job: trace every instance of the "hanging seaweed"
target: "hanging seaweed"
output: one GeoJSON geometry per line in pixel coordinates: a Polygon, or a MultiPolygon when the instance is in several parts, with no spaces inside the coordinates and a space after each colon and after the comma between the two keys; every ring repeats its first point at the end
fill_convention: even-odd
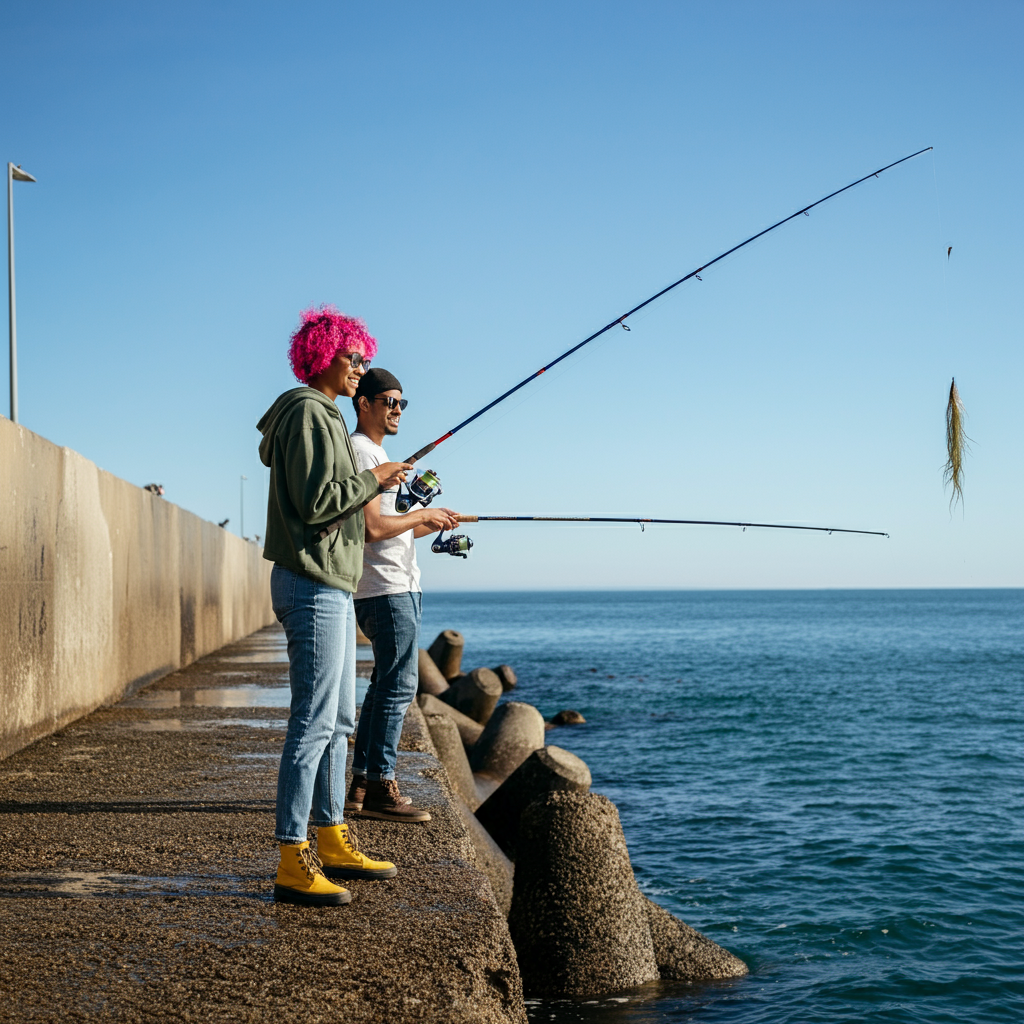
{"type": "Polygon", "coordinates": [[[946,413],[946,434],[947,460],[944,470],[944,483],[952,485],[952,493],[950,499],[950,510],[963,499],[962,485],[964,457],[969,450],[969,439],[964,429],[965,410],[953,377],[951,382],[946,413]]]}

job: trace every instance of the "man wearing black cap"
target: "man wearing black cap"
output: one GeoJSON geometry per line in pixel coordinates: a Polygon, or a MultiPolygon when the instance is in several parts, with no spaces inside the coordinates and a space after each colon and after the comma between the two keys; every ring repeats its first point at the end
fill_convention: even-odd
{"type": "MultiPolygon", "coordinates": [[[[375,666],[360,715],[352,761],[353,779],[344,809],[369,817],[409,823],[430,820],[430,812],[417,808],[401,794],[395,777],[397,748],[404,717],[417,691],[421,592],[413,538],[458,526],[457,514],[446,508],[419,508],[403,515],[395,513],[396,486],[379,494],[364,507],[365,541],[363,572],[355,598],[355,614],[360,627],[373,645],[375,666]]],[[[357,430],[350,436],[360,471],[392,461],[381,446],[384,436],[396,434],[405,405],[400,382],[389,371],[374,367],[362,377],[353,400],[357,415],[357,430]]]]}

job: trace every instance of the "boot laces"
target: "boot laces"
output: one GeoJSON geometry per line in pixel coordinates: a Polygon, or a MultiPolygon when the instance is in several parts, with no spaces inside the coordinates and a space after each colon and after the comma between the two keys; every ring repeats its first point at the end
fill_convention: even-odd
{"type": "Polygon", "coordinates": [[[341,838],[343,843],[351,852],[356,853],[358,852],[358,844],[354,835],[349,831],[348,826],[343,826],[341,829],[341,838]]]}
{"type": "Polygon", "coordinates": [[[323,873],[321,860],[315,851],[309,847],[307,847],[298,851],[298,855],[303,868],[306,872],[308,879],[312,882],[317,875],[322,875],[323,873]]]}
{"type": "Polygon", "coordinates": [[[402,796],[398,782],[394,779],[387,780],[383,779],[378,783],[383,789],[388,799],[395,805],[411,805],[412,799],[408,797],[402,796]]]}

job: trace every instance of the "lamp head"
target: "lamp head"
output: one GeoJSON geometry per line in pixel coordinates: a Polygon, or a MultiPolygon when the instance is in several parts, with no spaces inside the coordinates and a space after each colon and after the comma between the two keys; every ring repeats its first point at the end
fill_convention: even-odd
{"type": "Polygon", "coordinates": [[[35,178],[27,172],[23,171],[19,165],[14,165],[9,163],[9,172],[14,180],[19,181],[36,182],[35,178]]]}

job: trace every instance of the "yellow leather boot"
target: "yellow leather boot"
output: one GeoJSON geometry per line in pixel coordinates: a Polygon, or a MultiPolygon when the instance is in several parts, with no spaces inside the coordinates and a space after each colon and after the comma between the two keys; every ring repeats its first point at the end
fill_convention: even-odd
{"type": "Polygon", "coordinates": [[[318,828],[317,842],[324,873],[330,878],[353,879],[384,879],[394,877],[397,873],[397,867],[391,862],[372,860],[358,851],[356,842],[349,834],[347,824],[318,828]]]}
{"type": "Polygon", "coordinates": [[[325,876],[318,856],[307,841],[300,844],[280,844],[280,861],[274,889],[274,901],[309,906],[339,906],[351,901],[351,892],[330,882],[325,876]]]}

